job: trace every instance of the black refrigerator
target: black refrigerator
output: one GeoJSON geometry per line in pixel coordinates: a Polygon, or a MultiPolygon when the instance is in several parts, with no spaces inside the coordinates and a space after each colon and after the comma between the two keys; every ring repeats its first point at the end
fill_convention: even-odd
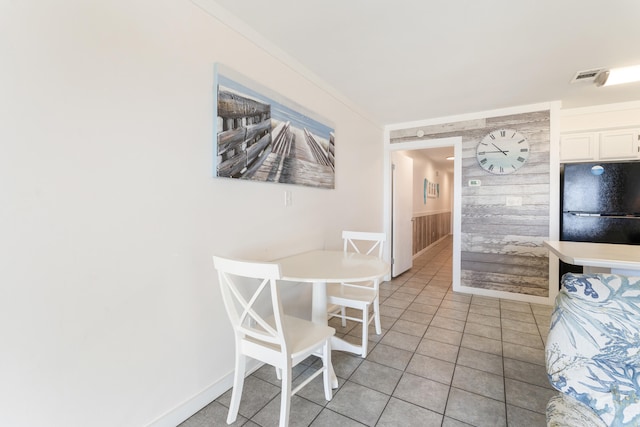
{"type": "MultiPolygon", "coordinates": [[[[570,241],[640,245],[640,162],[603,162],[601,163],[579,163],[565,164],[561,176],[561,230],[560,241],[570,241]]],[[[567,272],[582,272],[582,268],[561,263],[560,274],[567,272]]]]}

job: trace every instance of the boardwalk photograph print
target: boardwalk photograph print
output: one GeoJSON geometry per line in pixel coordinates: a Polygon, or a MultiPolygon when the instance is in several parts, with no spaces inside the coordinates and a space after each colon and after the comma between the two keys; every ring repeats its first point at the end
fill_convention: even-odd
{"type": "Polygon", "coordinates": [[[215,92],[217,97],[216,108],[216,131],[215,168],[217,177],[301,185],[331,189],[335,188],[334,129],[326,120],[272,91],[265,88],[221,64],[216,64],[215,92]]]}

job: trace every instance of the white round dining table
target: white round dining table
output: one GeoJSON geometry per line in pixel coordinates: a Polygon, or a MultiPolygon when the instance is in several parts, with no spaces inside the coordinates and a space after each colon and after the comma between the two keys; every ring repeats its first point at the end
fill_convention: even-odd
{"type": "MultiPolygon", "coordinates": [[[[312,322],[327,325],[327,283],[358,282],[380,280],[390,272],[390,264],[375,256],[357,253],[346,253],[342,251],[314,250],[282,258],[275,261],[280,264],[281,274],[281,279],[287,281],[313,283],[312,292],[312,322]]],[[[352,344],[340,338],[334,336],[332,340],[332,349],[351,352],[357,354],[362,354],[361,346],[352,344]]]]}

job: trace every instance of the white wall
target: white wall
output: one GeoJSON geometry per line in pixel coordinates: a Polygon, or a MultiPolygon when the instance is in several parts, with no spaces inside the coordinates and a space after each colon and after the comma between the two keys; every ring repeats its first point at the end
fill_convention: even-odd
{"type": "Polygon", "coordinates": [[[151,423],[170,425],[218,393],[232,370],[233,340],[216,285],[210,255],[215,254],[270,259],[314,247],[338,247],[341,228],[382,229],[382,130],[302,75],[186,0],[24,1],[0,0],[0,270],[0,426],[139,426],[151,423]],[[213,65],[217,61],[227,65],[334,122],[336,131],[336,191],[212,179],[213,65]],[[293,192],[293,207],[284,207],[284,189],[293,192]]]}

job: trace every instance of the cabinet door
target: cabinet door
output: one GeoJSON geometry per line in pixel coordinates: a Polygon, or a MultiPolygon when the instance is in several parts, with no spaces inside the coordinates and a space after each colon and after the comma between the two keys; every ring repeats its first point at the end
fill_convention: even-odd
{"type": "Polygon", "coordinates": [[[562,162],[583,161],[596,160],[596,152],[595,148],[597,141],[597,133],[586,133],[582,134],[575,134],[562,136],[560,146],[560,161],[562,162]]]}
{"type": "Polygon", "coordinates": [[[600,132],[599,157],[602,160],[610,160],[638,158],[638,130],[619,130],[617,131],[600,132]]]}

